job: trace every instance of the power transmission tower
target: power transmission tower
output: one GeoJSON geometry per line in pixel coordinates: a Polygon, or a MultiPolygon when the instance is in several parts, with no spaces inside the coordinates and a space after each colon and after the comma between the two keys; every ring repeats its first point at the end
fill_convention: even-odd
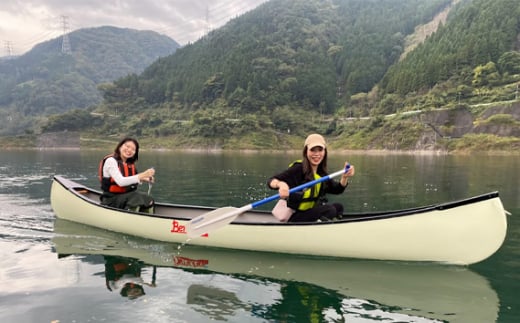
{"type": "Polygon", "coordinates": [[[67,23],[68,16],[61,15],[63,31],[62,42],[62,48],[61,52],[64,54],[71,54],[71,49],[70,42],[68,36],[68,21],[67,23]]]}
{"type": "Polygon", "coordinates": [[[9,41],[4,41],[5,49],[6,49],[7,57],[12,57],[12,43],[9,41]]]}
{"type": "Polygon", "coordinates": [[[207,5],[206,10],[205,22],[206,26],[205,31],[205,35],[208,35],[211,30],[211,26],[209,21],[210,17],[209,19],[210,12],[209,11],[209,5],[207,5]]]}

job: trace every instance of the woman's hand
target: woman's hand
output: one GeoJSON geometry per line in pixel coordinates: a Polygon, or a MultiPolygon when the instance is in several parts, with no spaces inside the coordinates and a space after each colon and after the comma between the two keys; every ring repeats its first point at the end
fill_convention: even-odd
{"type": "MultiPolygon", "coordinates": [[[[354,176],[355,172],[355,168],[354,165],[350,165],[350,167],[348,171],[342,175],[340,182],[341,185],[343,186],[347,186],[348,182],[348,178],[354,176]]],[[[349,165],[349,161],[345,162],[345,168],[349,165]]]]}
{"type": "Polygon", "coordinates": [[[281,199],[287,199],[289,196],[289,188],[288,184],[282,181],[276,180],[278,179],[273,179],[270,184],[271,187],[274,188],[278,188],[278,192],[280,196],[281,199]]]}
{"type": "Polygon", "coordinates": [[[145,171],[138,174],[139,181],[142,182],[154,182],[154,178],[155,170],[154,168],[150,168],[145,171]]]}

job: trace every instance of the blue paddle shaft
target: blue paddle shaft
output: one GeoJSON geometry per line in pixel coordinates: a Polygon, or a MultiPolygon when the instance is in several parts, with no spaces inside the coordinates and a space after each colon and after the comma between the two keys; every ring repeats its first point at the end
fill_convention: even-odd
{"type": "MultiPolygon", "coordinates": [[[[346,164],[348,165],[344,169],[328,175],[320,178],[300,185],[290,189],[289,194],[300,191],[304,189],[338,176],[348,172],[350,168],[350,164],[346,164]]],[[[276,194],[274,195],[269,197],[263,200],[255,202],[251,204],[251,208],[255,208],[259,206],[270,202],[276,200],[280,198],[280,194],[276,194]]]]}
{"type": "MultiPolygon", "coordinates": [[[[212,230],[214,230],[231,222],[239,215],[261,205],[280,198],[279,193],[263,200],[252,203],[239,208],[222,208],[214,210],[208,213],[203,214],[196,217],[189,222],[187,226],[188,237],[197,237],[212,230]]],[[[313,181],[302,184],[289,190],[289,193],[293,193],[300,190],[307,188],[340,175],[349,171],[351,165],[347,165],[344,170],[341,170],[313,181]]]]}

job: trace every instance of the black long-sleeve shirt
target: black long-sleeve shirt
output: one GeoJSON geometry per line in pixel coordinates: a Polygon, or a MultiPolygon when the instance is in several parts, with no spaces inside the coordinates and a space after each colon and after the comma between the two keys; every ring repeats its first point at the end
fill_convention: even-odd
{"type": "MultiPolygon", "coordinates": [[[[269,178],[267,182],[268,187],[272,189],[276,189],[270,186],[271,181],[274,179],[285,182],[291,188],[298,186],[310,181],[311,180],[306,179],[303,171],[303,167],[302,163],[296,163],[284,171],[269,178]]],[[[330,179],[322,183],[319,196],[323,196],[328,193],[333,194],[339,194],[343,193],[346,187],[340,184],[339,182],[332,179],[330,179]]],[[[319,176],[323,177],[329,174],[323,173],[318,173],[319,176]]]]}

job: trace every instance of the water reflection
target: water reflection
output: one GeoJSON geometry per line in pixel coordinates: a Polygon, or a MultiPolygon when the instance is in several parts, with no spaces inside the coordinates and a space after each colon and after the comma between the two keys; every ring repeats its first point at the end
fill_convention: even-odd
{"type": "Polygon", "coordinates": [[[144,264],[136,259],[117,256],[104,256],[105,262],[105,280],[106,286],[109,291],[118,291],[121,296],[131,299],[135,299],[141,296],[145,295],[144,286],[156,287],[155,281],[156,279],[156,266],[153,266],[153,271],[152,278],[150,283],[145,282],[141,276],[142,268],[144,264]]]}
{"type": "MultiPolygon", "coordinates": [[[[396,263],[376,261],[344,260],[292,256],[277,254],[182,246],[143,239],[110,232],[64,220],[57,219],[54,225],[55,235],[53,241],[57,254],[94,254],[121,259],[131,258],[153,273],[149,284],[155,286],[156,268],[178,270],[196,276],[186,290],[186,303],[198,313],[214,320],[238,319],[244,316],[250,319],[254,317],[281,322],[302,322],[343,321],[349,318],[362,318],[367,321],[414,322],[495,322],[498,316],[499,300],[496,293],[485,278],[465,267],[442,266],[434,264],[396,263]]],[[[160,293],[166,292],[157,276],[159,282],[156,289],[160,293]]],[[[179,286],[169,286],[173,290],[179,286]]],[[[184,275],[176,272],[177,277],[184,275]]]]}
{"type": "Polygon", "coordinates": [[[187,304],[196,305],[192,308],[213,320],[225,321],[227,317],[234,316],[237,310],[246,310],[247,312],[251,311],[251,306],[248,304],[240,300],[235,293],[218,287],[199,284],[191,284],[187,291],[187,304]]]}
{"type": "MultiPolygon", "coordinates": [[[[139,260],[134,258],[121,256],[104,255],[100,252],[99,256],[103,257],[104,267],[104,276],[106,289],[111,292],[116,292],[121,296],[132,300],[140,297],[146,295],[145,286],[152,287],[156,287],[156,283],[157,267],[152,265],[150,266],[139,260]],[[151,267],[152,273],[149,282],[142,276],[143,268],[151,267]]],[[[60,259],[69,257],[73,258],[80,254],[71,254],[59,253],[57,257],[60,259]]],[[[80,253],[82,254],[93,254],[91,253],[80,253]]],[[[85,261],[90,261],[90,259],[85,259],[85,261]]],[[[70,259],[74,261],[78,259],[70,259]]]]}

